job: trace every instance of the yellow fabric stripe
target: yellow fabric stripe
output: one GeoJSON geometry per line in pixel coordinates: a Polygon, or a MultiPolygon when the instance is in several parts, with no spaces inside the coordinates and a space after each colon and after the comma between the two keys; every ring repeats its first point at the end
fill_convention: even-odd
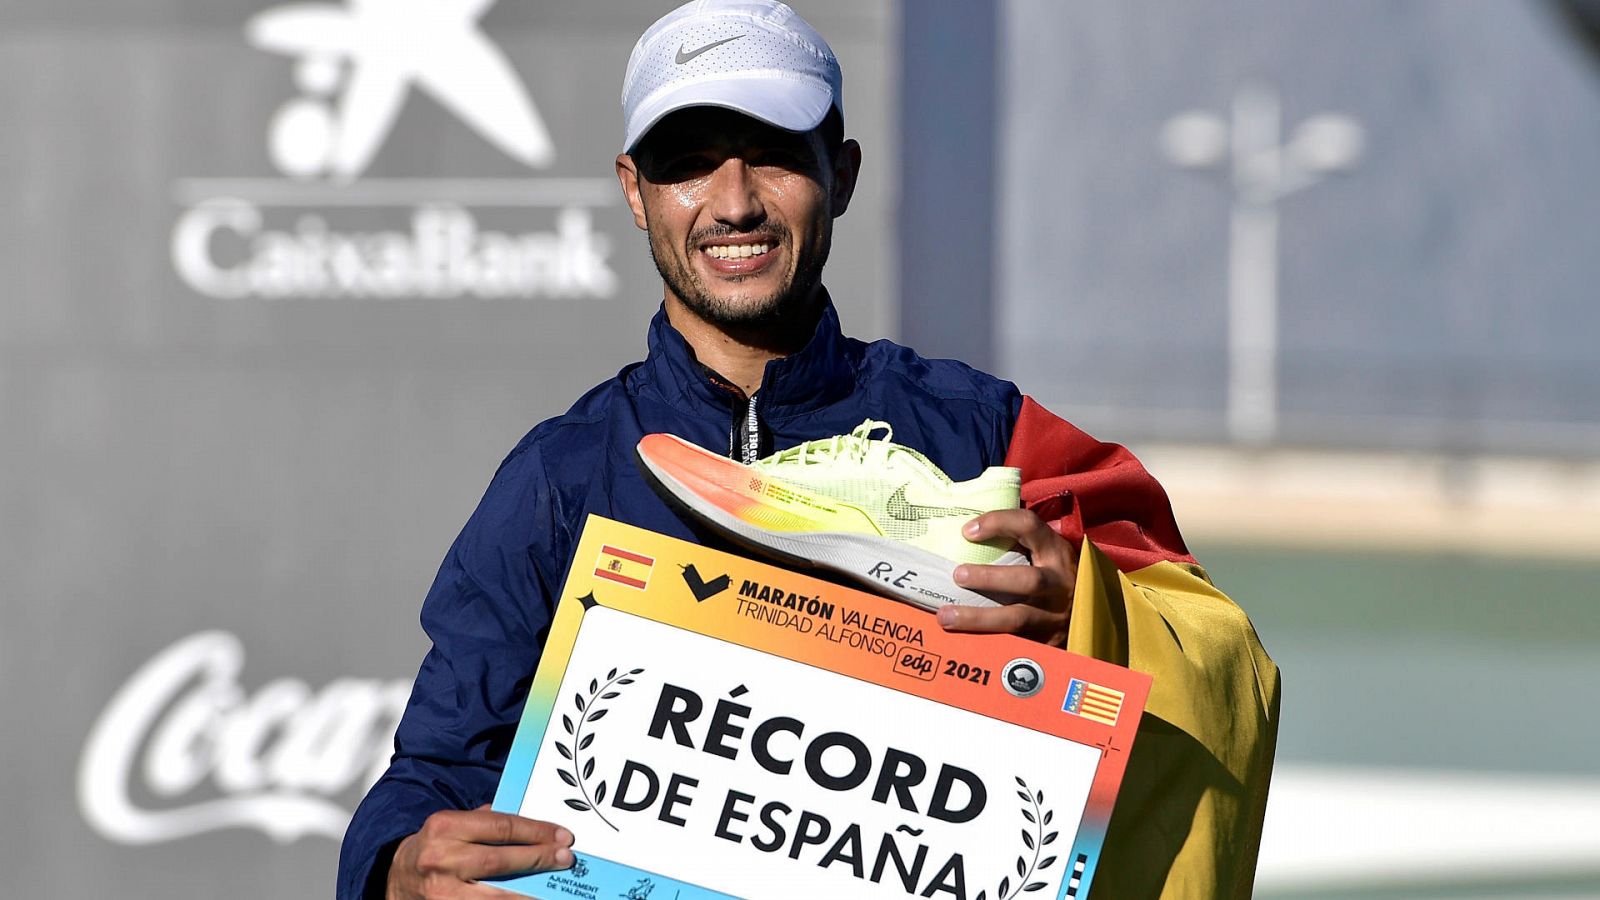
{"type": "Polygon", "coordinates": [[[1165,562],[1124,574],[1087,540],[1081,554],[1067,649],[1152,674],[1153,682],[1093,887],[1095,898],[1192,897],[1201,898],[1250,897],[1277,735],[1280,676],[1243,611],[1212,585],[1200,566],[1165,562]]]}

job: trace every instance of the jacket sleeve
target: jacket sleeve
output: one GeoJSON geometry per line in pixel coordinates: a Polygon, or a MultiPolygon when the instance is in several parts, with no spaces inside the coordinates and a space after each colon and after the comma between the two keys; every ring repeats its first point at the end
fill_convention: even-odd
{"type": "Polygon", "coordinates": [[[1092,892],[1099,897],[1250,897],[1276,743],[1280,676],[1243,611],[1215,587],[1184,546],[1164,491],[1127,449],[1098,441],[1026,398],[1014,429],[1005,463],[1022,468],[1022,501],[1081,549],[1068,649],[1153,675],[1152,689],[1117,800],[1092,892]]]}
{"type": "Polygon", "coordinates": [[[524,442],[502,465],[479,505],[448,553],[422,606],[421,623],[432,641],[395,736],[395,752],[389,767],[359,805],[343,839],[336,894],[342,900],[381,896],[395,845],[419,829],[429,814],[442,809],[471,809],[491,801],[512,740],[550,623],[552,593],[541,572],[551,539],[549,493],[536,447],[524,442]]]}

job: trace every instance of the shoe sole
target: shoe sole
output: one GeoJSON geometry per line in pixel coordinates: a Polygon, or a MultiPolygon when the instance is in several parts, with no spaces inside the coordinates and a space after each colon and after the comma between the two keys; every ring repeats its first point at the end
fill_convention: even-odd
{"type": "MultiPolygon", "coordinates": [[[[645,476],[674,504],[741,545],[796,567],[825,569],[839,573],[890,597],[932,612],[947,604],[981,607],[995,607],[1016,598],[994,598],[954,584],[951,575],[957,563],[922,549],[880,536],[833,532],[792,532],[771,530],[749,523],[702,497],[700,491],[651,454],[666,455],[677,448],[661,441],[676,442],[680,439],[664,435],[647,435],[635,452],[645,476]]],[[[702,490],[729,495],[729,499],[751,502],[725,486],[709,481],[700,481],[702,490]]],[[[992,564],[1000,565],[1027,564],[1026,556],[1011,550],[992,564]]]]}

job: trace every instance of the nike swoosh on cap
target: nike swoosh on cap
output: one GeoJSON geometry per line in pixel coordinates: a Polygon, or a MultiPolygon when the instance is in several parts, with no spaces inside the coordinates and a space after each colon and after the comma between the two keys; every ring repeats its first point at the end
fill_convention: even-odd
{"type": "Polygon", "coordinates": [[[675,57],[675,62],[679,65],[683,65],[704,53],[721,45],[740,39],[746,35],[739,35],[715,41],[692,51],[686,52],[682,44],[675,57]]]}
{"type": "Polygon", "coordinates": [[[976,516],[982,514],[980,510],[956,507],[925,506],[909,503],[906,498],[906,485],[901,485],[890,497],[886,503],[887,512],[893,517],[905,521],[919,521],[928,519],[959,515],[969,515],[976,516]]]}

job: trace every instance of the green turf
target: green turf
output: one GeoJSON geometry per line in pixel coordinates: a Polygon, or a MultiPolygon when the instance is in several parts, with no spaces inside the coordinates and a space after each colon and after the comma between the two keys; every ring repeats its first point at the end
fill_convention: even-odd
{"type": "MultiPolygon", "coordinates": [[[[1566,561],[1374,552],[1327,552],[1203,544],[1192,548],[1217,583],[1246,609],[1285,673],[1285,708],[1279,750],[1280,761],[1590,775],[1597,771],[1592,749],[1600,739],[1600,723],[1566,715],[1566,710],[1587,704],[1595,667],[1589,649],[1600,645],[1600,560],[1566,561]],[[1483,730],[1481,702],[1499,707],[1494,728],[1483,730]],[[1372,706],[1361,698],[1382,695],[1394,703],[1372,706]]],[[[1559,898],[1600,900],[1600,874],[1593,871],[1502,879],[1370,884],[1354,883],[1336,888],[1257,891],[1262,900],[1383,900],[1451,898],[1559,898]]]]}
{"type": "Polygon", "coordinates": [[[1412,883],[1404,885],[1374,885],[1341,889],[1271,890],[1257,891],[1255,895],[1260,900],[1492,900],[1510,900],[1514,898],[1528,898],[1532,900],[1593,900],[1600,897],[1600,873],[1582,873],[1571,875],[1534,876],[1524,878],[1412,883]]]}
{"type": "Polygon", "coordinates": [[[1518,641],[1548,645],[1593,645],[1600,640],[1600,560],[1582,562],[1374,552],[1317,552],[1218,545],[1193,548],[1216,582],[1249,612],[1263,635],[1313,632],[1325,628],[1354,629],[1401,635],[1411,632],[1518,641]]]}

